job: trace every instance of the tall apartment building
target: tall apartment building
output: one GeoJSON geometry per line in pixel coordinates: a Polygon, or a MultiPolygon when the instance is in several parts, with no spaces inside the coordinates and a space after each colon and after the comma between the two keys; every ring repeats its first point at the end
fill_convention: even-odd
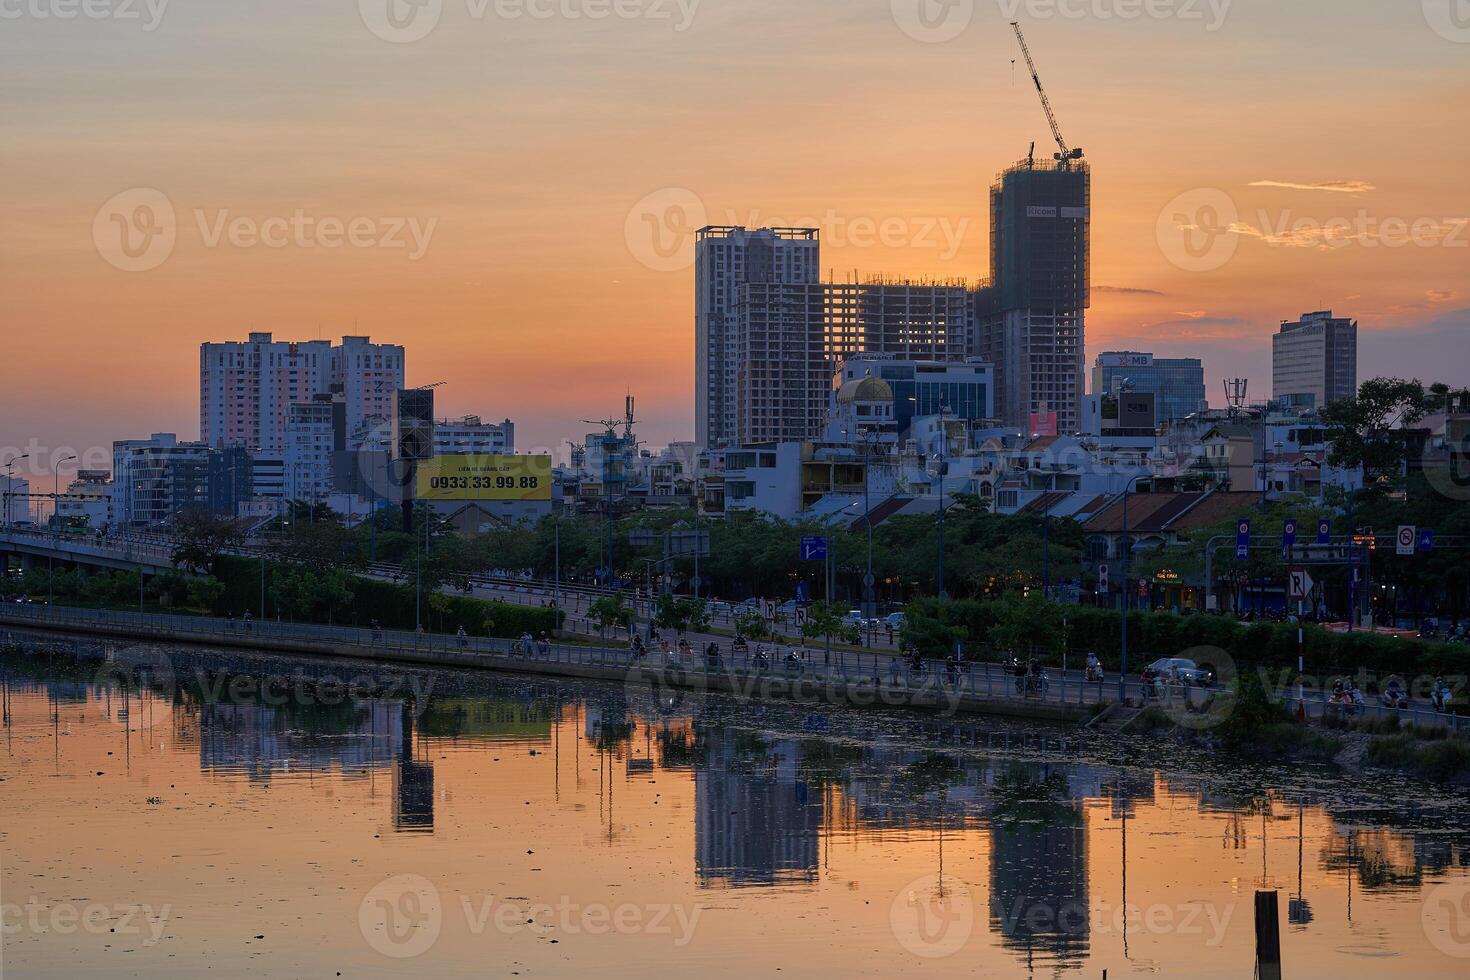
{"type": "Polygon", "coordinates": [[[737,379],[739,368],[735,348],[735,331],[739,288],[747,283],[816,284],[819,277],[818,229],[772,228],[749,230],[742,227],[712,226],[698,230],[696,245],[696,407],[696,440],[701,447],[729,445],[736,441],[737,379]]]}
{"type": "Polygon", "coordinates": [[[1151,353],[1122,351],[1101,353],[1096,358],[1092,370],[1091,393],[1116,397],[1126,388],[1139,394],[1150,393],[1155,395],[1158,422],[1165,422],[1183,418],[1208,407],[1202,361],[1197,358],[1159,358],[1151,353]]]}
{"type": "Polygon", "coordinates": [[[341,394],[318,396],[309,402],[290,405],[285,439],[284,462],[286,496],[291,501],[322,502],[332,493],[333,453],[346,449],[345,400],[341,394]]]}
{"type": "Polygon", "coordinates": [[[1357,397],[1357,322],[1348,318],[1335,318],[1330,310],[1303,314],[1296,322],[1283,321],[1277,334],[1273,336],[1273,398],[1278,401],[1290,401],[1302,408],[1320,408],[1333,401],[1357,397]]]}
{"type": "Polygon", "coordinates": [[[315,396],[337,390],[344,395],[349,429],[357,429],[368,418],[389,416],[393,391],[403,386],[405,354],[403,346],[371,343],[369,337],[344,337],[339,347],[329,341],[287,342],[274,340],[271,333],[251,333],[246,342],[206,343],[200,346],[200,441],[212,447],[237,446],[268,453],[283,453],[291,405],[310,402],[315,396]]]}
{"type": "Polygon", "coordinates": [[[990,190],[991,283],[975,294],[976,353],[995,364],[997,379],[997,413],[1006,425],[1026,428],[1031,415],[1055,412],[1061,433],[1078,431],[1084,383],[1085,311],[1090,304],[1090,172],[1085,162],[1071,159],[1063,161],[1024,161],[1002,173],[990,190]]]}
{"type": "Polygon", "coordinates": [[[829,412],[832,378],[842,360],[866,352],[896,359],[932,361],[963,358],[971,339],[967,289],[961,284],[874,281],[865,283],[747,283],[737,290],[731,361],[735,366],[735,445],[815,439],[823,433],[829,412]]]}

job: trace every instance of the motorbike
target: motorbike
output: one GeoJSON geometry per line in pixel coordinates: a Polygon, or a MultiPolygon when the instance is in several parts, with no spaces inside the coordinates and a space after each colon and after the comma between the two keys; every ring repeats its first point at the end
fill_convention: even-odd
{"type": "Polygon", "coordinates": [[[1448,685],[1441,681],[1436,684],[1431,694],[1431,702],[1436,713],[1448,713],[1452,693],[1448,685]]]}
{"type": "Polygon", "coordinates": [[[1395,682],[1391,682],[1382,692],[1380,698],[1381,703],[1386,707],[1399,710],[1409,708],[1410,701],[1404,689],[1395,682]]]}
{"type": "Polygon", "coordinates": [[[1102,683],[1104,680],[1104,673],[1100,663],[1092,663],[1087,665],[1085,678],[1088,683],[1102,683]]]}

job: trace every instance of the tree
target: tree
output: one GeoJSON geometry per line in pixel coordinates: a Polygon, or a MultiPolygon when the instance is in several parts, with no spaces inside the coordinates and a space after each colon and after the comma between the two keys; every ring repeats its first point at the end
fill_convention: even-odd
{"type": "Polygon", "coordinates": [[[355,599],[352,575],[342,568],[321,572],[299,567],[280,569],[273,574],[270,586],[272,603],[289,618],[304,621],[334,620],[337,613],[350,608],[355,599]]]}
{"type": "Polygon", "coordinates": [[[1429,398],[1421,382],[1390,378],[1375,378],[1364,382],[1355,398],[1333,402],[1322,408],[1321,417],[1328,429],[1328,439],[1332,446],[1327,463],[1338,468],[1363,470],[1366,484],[1371,487],[1381,479],[1396,480],[1401,475],[1409,448],[1405,431],[1423,419],[1429,408],[1429,398]]]}
{"type": "Polygon", "coordinates": [[[1057,604],[1047,601],[1037,592],[1026,596],[1015,593],[1008,593],[995,603],[994,613],[996,620],[990,631],[991,642],[996,650],[1033,653],[1038,647],[1048,650],[1056,649],[1063,636],[1061,607],[1057,604]]]}
{"type": "Polygon", "coordinates": [[[197,574],[213,574],[216,561],[222,554],[238,545],[242,536],[238,524],[233,520],[213,515],[203,510],[191,510],[179,514],[174,523],[176,544],[171,557],[173,563],[197,574]]]}
{"type": "Polygon", "coordinates": [[[769,638],[771,634],[769,625],[763,616],[755,612],[748,612],[737,615],[735,625],[737,634],[750,639],[761,640],[769,638]]]}
{"type": "Polygon", "coordinates": [[[670,594],[664,593],[659,596],[656,603],[655,620],[659,628],[672,629],[680,633],[688,631],[700,631],[708,628],[709,623],[705,599],[677,598],[670,594]]]}
{"type": "Polygon", "coordinates": [[[810,640],[823,639],[831,640],[835,638],[850,643],[858,643],[861,638],[860,632],[855,625],[844,620],[840,605],[833,603],[816,603],[806,608],[806,620],[801,629],[802,638],[810,640]]]}
{"type": "Polygon", "coordinates": [[[603,632],[620,627],[630,628],[633,620],[633,611],[627,606],[625,595],[621,592],[596,599],[589,608],[589,617],[599,624],[599,629],[603,632]]]}

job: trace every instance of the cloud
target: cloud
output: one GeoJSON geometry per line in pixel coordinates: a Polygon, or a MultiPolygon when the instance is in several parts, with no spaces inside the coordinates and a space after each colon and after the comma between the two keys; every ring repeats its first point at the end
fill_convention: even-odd
{"type": "Polygon", "coordinates": [[[1436,304],[1446,302],[1456,297],[1457,293],[1451,289],[1431,289],[1426,291],[1426,296],[1429,302],[1436,304]]]}
{"type": "Polygon", "coordinates": [[[1140,323],[1138,329],[1140,337],[1157,341],[1160,330],[1166,332],[1171,342],[1220,340],[1229,339],[1239,340],[1243,334],[1242,328],[1251,326],[1253,321],[1238,317],[1207,316],[1202,313],[1197,316],[1190,314],[1178,314],[1185,318],[1149,323],[1140,323]]]}
{"type": "Polygon", "coordinates": [[[1147,288],[1122,286],[1096,285],[1091,287],[1094,292],[1140,295],[1162,296],[1167,295],[1159,290],[1147,288]]]}
{"type": "Polygon", "coordinates": [[[1206,311],[1176,311],[1176,316],[1192,321],[1198,321],[1203,320],[1206,316],[1206,311]]]}
{"type": "Polygon", "coordinates": [[[1348,181],[1336,181],[1320,183],[1307,183],[1271,180],[1256,180],[1247,185],[1253,187],[1263,187],[1356,194],[1370,192],[1376,189],[1375,186],[1365,181],[1354,180],[1348,181]]]}

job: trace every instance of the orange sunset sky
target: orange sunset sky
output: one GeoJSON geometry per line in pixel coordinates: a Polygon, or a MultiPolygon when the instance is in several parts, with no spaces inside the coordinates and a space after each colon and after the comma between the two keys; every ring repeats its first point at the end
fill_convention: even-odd
{"type": "Polygon", "coordinates": [[[1249,377],[1253,397],[1270,395],[1269,336],[1279,320],[1326,307],[1361,320],[1361,372],[1470,382],[1470,197],[1465,178],[1470,139],[1470,12],[1453,0],[851,0],[347,0],[331,3],[136,0],[106,16],[60,17],[67,0],[7,0],[1,5],[0,310],[5,384],[0,449],[88,452],[158,430],[198,436],[198,344],[267,329],[285,340],[360,334],[409,346],[409,383],[440,382],[440,413],[516,419],[519,449],[558,448],[634,394],[650,445],[693,437],[693,286],[691,224],[817,222],[823,229],[823,264],[840,278],[878,274],[978,279],[988,267],[987,189],[995,173],[1026,154],[1055,149],[1007,22],[1020,19],[1069,142],[1084,148],[1093,169],[1093,296],[1087,356],[1118,347],[1205,357],[1210,397],[1221,402],[1221,377],[1249,377]],[[107,242],[109,202],[133,203],[143,188],[173,210],[171,250],[152,268],[127,269],[107,242]],[[327,228],[260,245],[248,233],[296,215],[358,226],[360,243],[330,246],[327,228]],[[421,249],[384,247],[378,240],[401,224],[426,234],[421,249]]]}

